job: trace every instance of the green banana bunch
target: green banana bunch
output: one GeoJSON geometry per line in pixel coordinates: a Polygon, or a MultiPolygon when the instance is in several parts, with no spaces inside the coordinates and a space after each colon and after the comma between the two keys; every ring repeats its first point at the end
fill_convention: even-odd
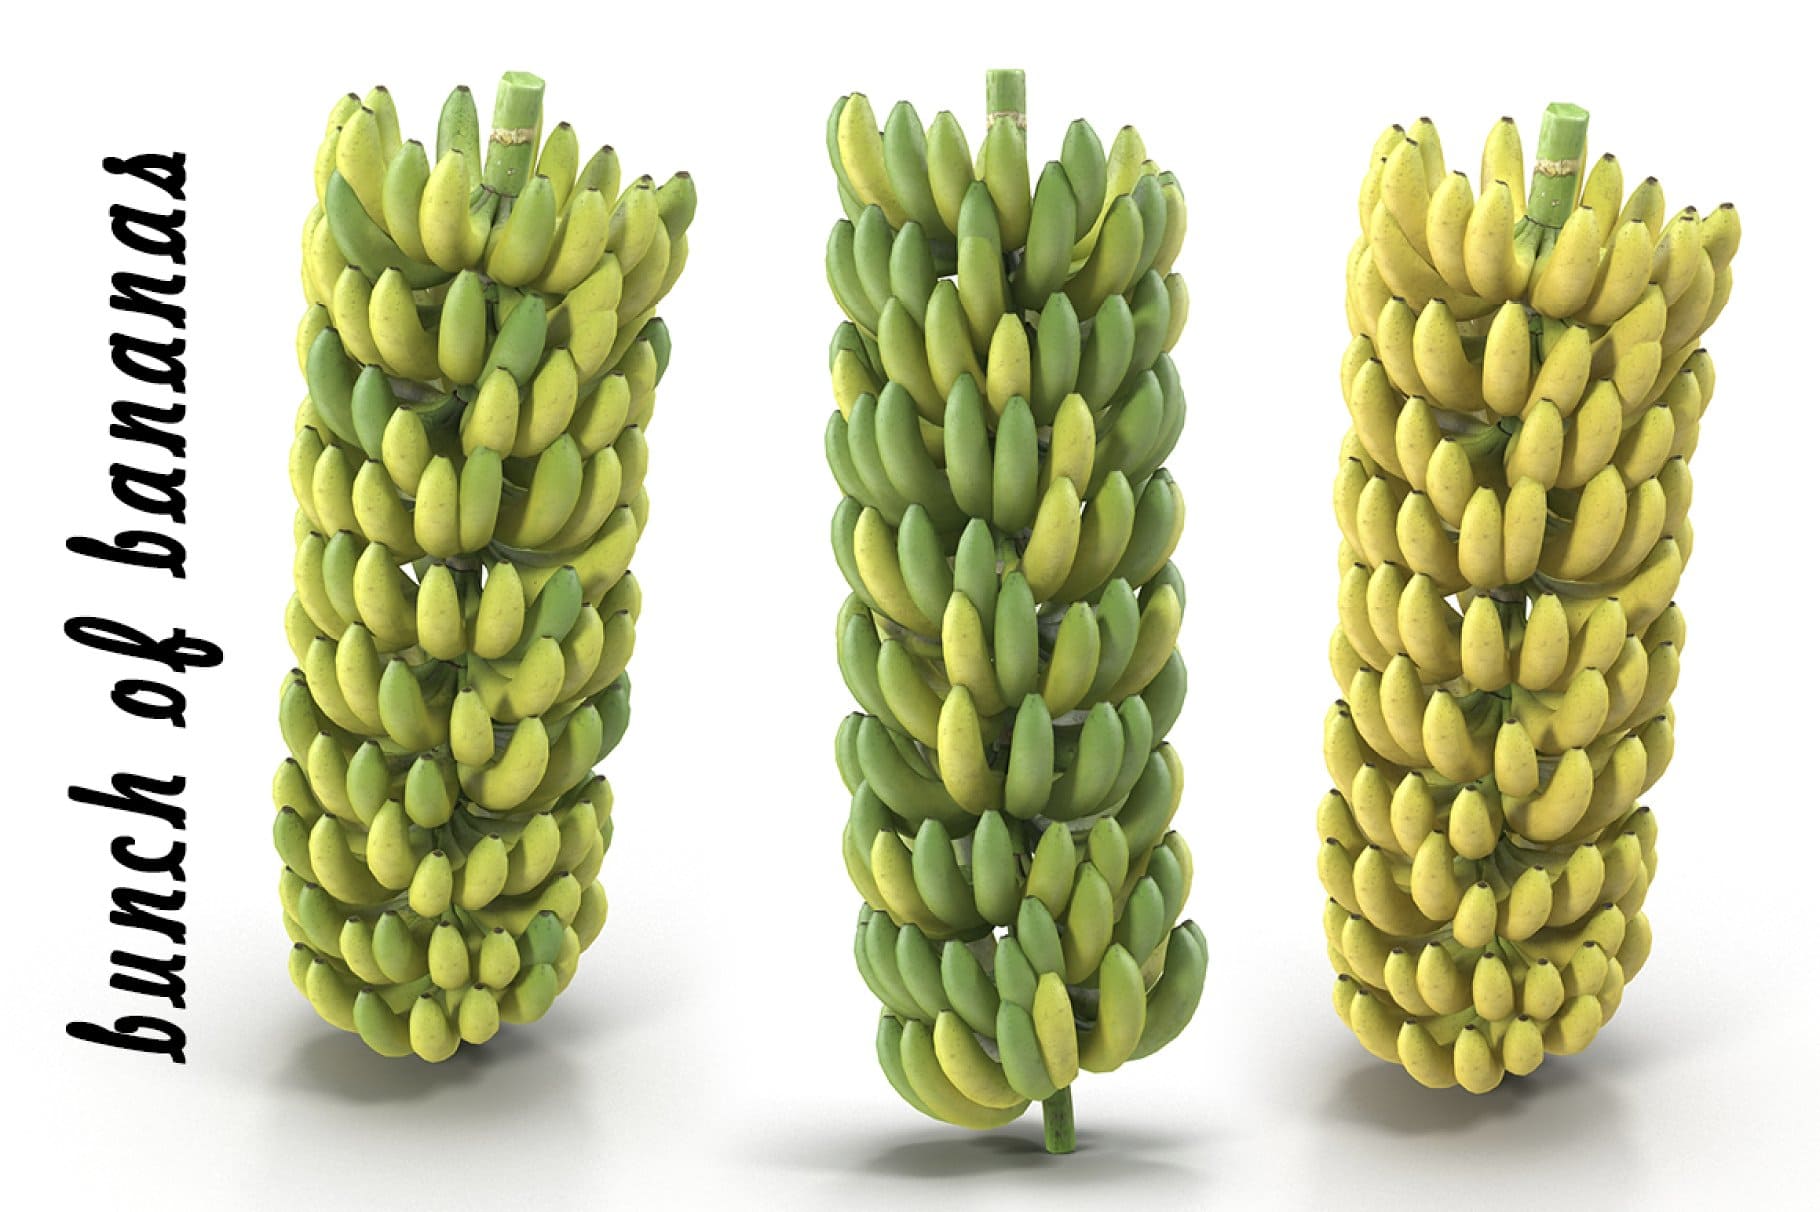
{"type": "Polygon", "coordinates": [[[581,163],[574,131],[564,122],[542,137],[542,80],[521,72],[502,79],[493,127],[483,133],[469,89],[457,87],[443,107],[434,152],[401,137],[391,98],[383,88],[336,103],[316,163],[317,202],[304,226],[303,285],[308,305],[296,341],[308,393],[297,413],[289,470],[296,501],[294,584],[283,625],[298,666],[285,677],[278,715],[288,754],[276,773],[274,833],[293,981],[323,1017],[385,1055],[439,1060],[492,1037],[502,1022],[534,1022],[568,983],[608,912],[598,873],[612,834],[612,792],[594,769],[624,735],[639,588],[628,567],[647,516],[645,432],[671,345],[654,308],[682,272],[696,196],[688,174],[625,186],[611,147],[581,163]]]}
{"type": "Polygon", "coordinates": [[[1342,541],[1338,617],[1329,655],[1343,697],[1327,713],[1324,750],[1332,785],[1316,812],[1336,1010],[1372,1054],[1404,1066],[1422,1085],[1483,1091],[1589,1045],[1649,956],[1651,933],[1642,906],[1656,867],[1656,817],[1637,801],[1662,775],[1673,752],[1673,707],[1685,626],[1672,598],[1692,548],[1690,461],[1714,386],[1713,362],[1700,343],[1728,299],[1741,224],[1732,206],[1668,215],[1655,177],[1625,195],[1614,156],[1584,166],[1586,111],[1560,104],[1548,108],[1527,199],[1521,137],[1507,117],[1487,137],[1478,182],[1446,169],[1434,125],[1392,126],[1375,144],[1359,201],[1361,233],[1348,262],[1346,309],[1353,337],[1342,359],[1342,387],[1350,415],[1333,496],[1342,541]]]}
{"type": "Polygon", "coordinates": [[[1050,1151],[1073,1148],[1071,1086],[1081,1069],[1103,1073],[1167,1045],[1199,1004],[1208,957],[1195,924],[1179,921],[1193,873],[1187,844],[1169,828],[1183,793],[1181,764],[1165,738],[1181,710],[1187,675],[1176,645],[1186,593],[1170,557],[1183,530],[1183,494],[1162,465],[1184,426],[1185,396],[1170,355],[1187,317],[1187,288],[1173,267],[1186,227],[1182,188],[1148,159],[1135,129],[1121,129],[1108,152],[1083,120],[1032,182],[1025,149],[1023,73],[988,75],[989,128],[976,156],[949,112],[924,128],[911,105],[899,102],[881,128],[863,94],[841,97],[828,121],[828,146],[844,210],[827,244],[827,278],[844,315],[829,352],[836,404],[825,432],[825,455],[843,496],[832,523],[833,548],[851,590],[836,622],[839,666],[860,707],[837,731],[837,760],[851,800],[842,853],[862,898],[854,958],[882,1005],[877,1056],[892,1085],[915,1109],[965,1128],[999,1127],[1042,1101],[1050,1151]]]}

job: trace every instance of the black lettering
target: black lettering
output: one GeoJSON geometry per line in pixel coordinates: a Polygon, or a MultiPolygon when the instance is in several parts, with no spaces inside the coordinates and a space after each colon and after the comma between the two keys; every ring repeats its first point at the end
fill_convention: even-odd
{"type": "Polygon", "coordinates": [[[102,162],[103,169],[110,174],[131,176],[157,187],[174,200],[185,201],[184,186],[186,181],[185,154],[180,152],[168,153],[145,153],[127,158],[105,157],[102,162]]]}
{"type": "Polygon", "coordinates": [[[127,928],[154,932],[167,936],[176,946],[186,942],[187,930],[181,921],[165,915],[163,911],[174,911],[182,908],[186,900],[186,892],[182,889],[174,889],[167,893],[151,893],[136,888],[115,888],[112,897],[115,908],[109,915],[110,923],[127,928]]]}
{"type": "Polygon", "coordinates": [[[186,499],[180,487],[186,480],[186,472],[181,468],[160,472],[149,471],[126,464],[114,463],[109,468],[113,494],[120,502],[141,512],[169,516],[174,523],[183,524],[186,499]]]}
{"type": "Polygon", "coordinates": [[[64,630],[67,637],[88,647],[128,657],[159,662],[180,673],[190,668],[209,668],[220,664],[223,658],[222,650],[210,641],[191,637],[184,628],[176,628],[167,639],[159,641],[127,624],[94,616],[78,616],[66,621],[64,630]]]}
{"type": "Polygon", "coordinates": [[[187,701],[183,692],[165,684],[143,679],[125,679],[117,681],[110,695],[111,700],[121,711],[136,717],[151,720],[165,720],[180,728],[187,727],[183,712],[187,701]]]}
{"type": "Polygon", "coordinates": [[[123,991],[168,999],[175,1009],[184,1009],[185,981],[177,974],[185,967],[186,957],[178,954],[163,960],[152,959],[116,949],[109,958],[116,966],[147,973],[150,979],[119,972],[110,977],[110,986],[123,991]]]}
{"type": "MultiPolygon", "coordinates": [[[[70,801],[123,811],[146,820],[119,823],[109,853],[123,871],[166,877],[177,886],[149,892],[128,875],[112,891],[109,924],[164,937],[171,946],[169,956],[140,954],[136,948],[111,951],[110,988],[186,1008],[187,928],[178,915],[186,903],[186,811],[179,801],[188,781],[181,775],[160,778],[122,771],[103,789],[69,785],[70,801]],[[136,830],[155,832],[159,821],[176,835],[146,838],[136,830]]],[[[185,273],[174,269],[164,273],[123,270],[110,275],[109,309],[158,321],[178,333],[159,340],[117,331],[108,336],[113,367],[132,380],[181,395],[187,391],[185,273]]],[[[108,209],[112,238],[123,248],[183,265],[186,258],[185,155],[176,152],[102,158],[104,172],[143,181],[177,204],[165,212],[116,203],[108,209]]],[[[86,648],[149,664],[158,679],[223,663],[221,647],[178,627],[162,638],[111,618],[90,615],[67,618],[65,636],[86,648]]],[[[186,469],[128,455],[108,466],[111,496],[130,509],[180,526],[187,521],[186,469]]],[[[108,539],[81,535],[66,537],[66,547],[78,555],[131,567],[162,569],[178,579],[186,578],[186,546],[175,537],[150,529],[125,529],[108,539]]],[[[111,1048],[163,1056],[185,1064],[186,1033],[175,1022],[151,1015],[124,1015],[111,1022],[67,1021],[64,1030],[74,1039],[111,1048]]],[[[177,461],[187,454],[187,438],[177,429],[187,412],[183,402],[153,404],[122,398],[113,402],[109,437],[161,450],[177,461]]],[[[128,677],[113,681],[110,697],[115,706],[129,715],[185,726],[186,695],[165,680],[128,677]]]]}
{"type": "Polygon", "coordinates": [[[152,426],[159,423],[175,424],[183,421],[187,407],[178,401],[162,408],[133,401],[116,401],[111,409],[116,422],[109,429],[110,436],[157,446],[166,450],[174,457],[182,458],[186,451],[186,439],[182,435],[157,429],[152,426]]]}
{"type": "Polygon", "coordinates": [[[156,532],[141,530],[118,531],[112,543],[88,537],[74,537],[67,540],[66,546],[77,554],[127,565],[164,569],[180,580],[186,576],[185,564],[186,550],[179,540],[156,532]]]}
{"type": "Polygon", "coordinates": [[[186,327],[186,314],[184,308],[177,304],[151,298],[151,294],[166,295],[180,295],[186,285],[186,276],[179,274],[164,280],[127,272],[113,274],[111,281],[114,292],[110,299],[110,306],[114,309],[153,316],[161,319],[174,328],[181,329],[186,327]]]}
{"type": "Polygon", "coordinates": [[[109,208],[113,234],[118,242],[127,247],[146,254],[167,257],[175,264],[184,264],[186,241],[181,229],[186,213],[182,210],[161,214],[116,204],[109,208]]]}
{"type": "Polygon", "coordinates": [[[164,780],[123,772],[112,776],[112,793],[74,786],[68,788],[68,797],[73,801],[146,815],[162,821],[178,831],[185,828],[186,812],[178,805],[154,799],[153,795],[172,796],[183,793],[187,782],[184,776],[178,775],[164,780]]]}
{"type": "Polygon", "coordinates": [[[166,1020],[147,1016],[126,1016],[116,1019],[112,1030],[86,1021],[66,1024],[67,1033],[78,1040],[133,1051],[165,1054],[175,1063],[186,1063],[183,1050],[187,1038],[182,1030],[166,1020]],[[159,1035],[163,1038],[150,1038],[142,1032],[159,1035]]]}
{"type": "Polygon", "coordinates": [[[155,856],[143,855],[133,848],[139,839],[131,836],[123,835],[115,837],[110,849],[116,862],[127,869],[146,874],[165,874],[177,882],[185,882],[186,878],[182,865],[187,852],[186,843],[175,840],[164,854],[155,856]]]}
{"type": "Polygon", "coordinates": [[[185,392],[186,371],[181,359],[187,343],[179,337],[163,342],[151,341],[125,334],[115,333],[110,335],[113,363],[123,373],[143,383],[168,387],[179,394],[185,392]]]}

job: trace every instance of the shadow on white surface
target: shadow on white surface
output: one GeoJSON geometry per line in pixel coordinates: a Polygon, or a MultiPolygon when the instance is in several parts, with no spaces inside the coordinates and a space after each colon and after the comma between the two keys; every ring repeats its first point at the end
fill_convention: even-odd
{"type": "MultiPolygon", "coordinates": [[[[600,1138],[601,1128],[587,1089],[589,1083],[612,1085],[613,1077],[582,1064],[582,1029],[554,1010],[547,1020],[530,1027],[508,1028],[483,1047],[463,1047],[448,1060],[433,1066],[414,1057],[375,1057],[357,1036],[337,1031],[316,1020],[299,1031],[295,1046],[274,1056],[258,1105],[262,1118],[238,1164],[250,1183],[260,1176],[293,1173],[299,1157],[310,1157],[322,1172],[344,1176],[362,1191],[355,1207],[401,1207],[423,1195],[420,1142],[440,1140],[459,1155],[469,1134],[502,1133],[514,1141],[514,1163],[535,1173],[585,1157],[588,1144],[600,1138]]],[[[436,1197],[448,1209],[475,1206],[470,1192],[442,1189],[436,1197]]],[[[303,1203],[271,1202],[260,1207],[305,1207],[303,1203]]]]}
{"type": "Polygon", "coordinates": [[[1044,1151],[1039,1117],[1032,1115],[1029,1123],[982,1134],[959,1128],[919,1127],[909,1131],[856,1130],[794,1135],[769,1147],[766,1160],[795,1168],[856,1177],[871,1176],[913,1180],[1018,1174],[1022,1182],[1036,1174],[1054,1175],[1057,1182],[1125,1182],[1142,1176],[1146,1182],[1167,1185],[1200,1181],[1200,1169],[1182,1163],[1185,1156],[1211,1157],[1217,1150],[1204,1134],[1085,1128],[1079,1129],[1075,1153],[1054,1158],[1044,1151]]]}
{"type": "Polygon", "coordinates": [[[487,1099],[532,1099],[541,1103],[575,1096],[576,1066],[564,1045],[562,1024],[545,1022],[534,1029],[508,1027],[484,1047],[463,1047],[447,1061],[432,1065],[412,1057],[389,1059],[374,1056],[358,1036],[319,1028],[300,1041],[275,1076],[278,1083],[307,1097],[357,1105],[416,1102],[467,1087],[485,1087],[487,1099]]]}
{"type": "Polygon", "coordinates": [[[1606,1145],[1630,1136],[1631,1109],[1607,1080],[1606,1066],[1589,1064],[1590,1057],[1550,1057],[1535,1073],[1523,1078],[1507,1077],[1495,1091],[1477,1096],[1459,1088],[1433,1090],[1420,1086],[1399,1066],[1368,1059],[1338,1071],[1322,1108],[1327,1119],[1393,1136],[1410,1137],[1476,1133],[1494,1128],[1500,1140],[1510,1146],[1556,1147],[1598,1138],[1606,1145]]]}

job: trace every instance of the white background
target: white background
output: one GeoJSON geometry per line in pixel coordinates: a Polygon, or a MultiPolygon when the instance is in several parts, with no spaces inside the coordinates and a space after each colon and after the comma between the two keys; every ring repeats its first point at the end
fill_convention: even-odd
{"type": "Polygon", "coordinates": [[[1276,6],[1120,5],[460,4],[64,8],[14,32],[7,212],[8,656],[4,891],[9,1201],[19,1207],[888,1207],[984,1205],[1353,1208],[1787,1206],[1814,1129],[1816,983],[1810,945],[1814,411],[1813,219],[1816,95],[1806,39],[1742,6],[1376,6],[1333,16],[1276,6]],[[839,212],[822,144],[826,110],[846,90],[958,113],[975,141],[983,131],[983,70],[1028,68],[1033,164],[1054,155],[1068,119],[1135,125],[1188,191],[1194,314],[1178,356],[1194,411],[1171,467],[1187,491],[1190,701],[1175,734],[1190,773],[1182,828],[1199,860],[1191,906],[1215,949],[1207,997],[1186,1035],[1155,1059],[1078,1084],[1079,1154],[1044,1158],[1037,1116],[984,1136],[924,1120],[891,1092],[872,1058],[876,1008],[849,957],[855,905],[837,850],[846,809],[830,738],[849,701],[835,668],[831,623],[844,591],[825,539],[836,492],[821,457],[827,338],[838,316],[822,278],[822,242],[839,212]],[[618,792],[607,929],[548,1018],[438,1067],[380,1059],[320,1022],[287,981],[268,822],[291,547],[285,452],[297,399],[298,236],[324,116],[338,93],[389,84],[411,135],[429,140],[446,89],[467,81],[483,101],[508,67],[547,77],[547,116],[616,146],[629,175],[691,169],[701,194],[689,269],[665,310],[676,344],[651,437],[653,516],[634,567],[645,589],[630,735],[605,766],[618,792]],[[1617,151],[1631,181],[1657,173],[1673,207],[1737,202],[1746,228],[1732,303],[1710,336],[1720,382],[1696,464],[1699,549],[1679,597],[1690,621],[1674,767],[1650,797],[1662,820],[1653,959],[1595,1046],[1485,1097],[1427,1090],[1365,1054],[1332,1013],[1313,865],[1334,594],[1331,470],[1341,431],[1342,271],[1368,148],[1383,125],[1431,114],[1454,161],[1476,178],[1480,139],[1501,113],[1534,123],[1554,98],[1592,110],[1591,152],[1617,151]],[[108,495],[108,405],[127,385],[107,362],[107,275],[134,261],[109,243],[106,205],[152,195],[101,172],[102,156],[176,148],[189,153],[190,579],[181,583],[68,555],[62,540],[140,524],[108,495]],[[67,802],[64,789],[119,769],[188,775],[189,1064],[78,1044],[63,1023],[142,1012],[150,1003],[107,988],[108,951],[138,938],[107,923],[113,814],[67,802]],[[181,625],[226,647],[224,667],[191,674],[187,731],[128,719],[106,703],[112,680],[144,672],[61,638],[63,618],[108,613],[154,632],[181,625]]]}

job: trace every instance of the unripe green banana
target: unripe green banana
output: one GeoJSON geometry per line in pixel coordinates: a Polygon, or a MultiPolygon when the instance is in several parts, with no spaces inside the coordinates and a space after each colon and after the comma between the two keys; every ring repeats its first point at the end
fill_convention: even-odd
{"type": "MultiPolygon", "coordinates": [[[[338,103],[317,164],[318,198],[305,234],[307,312],[296,341],[309,392],[290,449],[290,481],[300,509],[294,595],[284,625],[298,664],[281,697],[280,727],[290,754],[274,781],[274,844],[286,867],[281,893],[295,981],[323,1017],[384,1055],[438,1060],[546,1012],[603,924],[607,902],[597,877],[612,832],[610,791],[592,769],[624,735],[638,590],[627,569],[646,511],[644,428],[670,344],[652,309],[676,278],[696,198],[686,173],[655,189],[643,178],[618,210],[618,159],[606,148],[581,166],[574,130],[561,123],[538,150],[543,81],[513,72],[502,81],[492,130],[484,131],[465,87],[444,104],[434,152],[401,138],[389,93],[338,103]]],[[[911,472],[939,476],[927,456],[911,472]]]]}
{"type": "Polygon", "coordinates": [[[832,527],[836,556],[851,589],[836,630],[840,671],[862,709],[840,726],[836,755],[851,796],[841,853],[865,905],[854,943],[857,967],[882,1006],[877,1052],[887,1078],[911,1106],[958,1126],[994,1128],[1041,1100],[1051,1150],[1073,1148],[1071,1085],[1081,1070],[1108,1071],[1175,1038],[1198,1004],[1206,969],[1206,942],[1180,916],[1190,883],[1186,847],[1168,828],[1182,793],[1180,767],[1163,737],[1181,710],[1186,671],[1175,648],[1184,598],[1169,558],[1182,532],[1181,493],[1162,466],[1181,431],[1186,404],[1167,349],[1180,333],[1187,293],[1171,269],[1187,222],[1180,186],[1147,163],[1134,131],[1121,132],[1109,161],[1090,125],[1078,121],[1032,188],[1024,143],[1022,73],[989,74],[990,126],[975,161],[952,114],[939,114],[924,137],[900,103],[880,136],[862,96],[837,104],[829,139],[843,208],[825,257],[831,291],[845,316],[829,355],[837,406],[824,433],[824,452],[844,497],[832,527]]]}
{"type": "Polygon", "coordinates": [[[1431,124],[1393,129],[1375,152],[1360,198],[1361,239],[1348,266],[1348,312],[1354,335],[1341,364],[1350,423],[1333,505],[1345,539],[1333,664],[1346,696],[1329,711],[1324,754],[1333,785],[1316,810],[1336,1008],[1366,1048],[1431,1087],[1459,1086],[1479,1094],[1590,1042],[1648,956],[1650,931],[1641,909],[1654,859],[1654,816],[1636,798],[1663,773],[1673,746],[1669,698],[1679,671],[1681,621],[1669,602],[1687,558],[1688,452],[1709,392],[1681,370],[1724,299],[1707,286],[1737,247],[1737,212],[1722,206],[1707,223],[1690,211],[1668,221],[1653,177],[1623,204],[1617,159],[1608,155],[1584,171],[1586,111],[1554,104],[1545,116],[1534,174],[1525,187],[1521,141],[1513,121],[1500,120],[1484,145],[1477,197],[1466,174],[1447,174],[1431,124]]]}

